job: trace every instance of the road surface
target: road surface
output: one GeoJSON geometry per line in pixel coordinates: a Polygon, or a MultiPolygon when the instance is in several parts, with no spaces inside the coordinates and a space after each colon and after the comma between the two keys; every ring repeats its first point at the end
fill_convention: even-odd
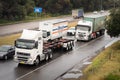
{"type": "Polygon", "coordinates": [[[0,80],[55,80],[56,78],[70,69],[75,65],[81,61],[85,59],[90,56],[92,56],[98,53],[95,52],[102,48],[107,44],[113,40],[114,40],[114,38],[110,38],[110,37],[106,35],[96,39],[89,42],[75,42],[75,46],[73,50],[68,52],[54,52],[53,59],[47,62],[43,61],[39,66],[30,66],[26,65],[18,66],[19,65],[12,60],[12,59],[7,61],[1,60],[0,63],[0,80]]]}

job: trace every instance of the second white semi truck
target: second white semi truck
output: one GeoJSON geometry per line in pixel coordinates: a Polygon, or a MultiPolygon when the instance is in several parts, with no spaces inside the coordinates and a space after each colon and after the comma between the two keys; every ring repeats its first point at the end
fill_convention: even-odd
{"type": "Polygon", "coordinates": [[[47,60],[52,58],[53,56],[53,50],[58,49],[60,49],[64,51],[64,50],[69,51],[67,50],[72,50],[74,45],[74,40],[68,39],[63,39],[62,37],[65,32],[66,34],[67,26],[67,22],[65,21],[60,20],[56,22],[46,22],[40,23],[40,25],[39,30],[23,30],[23,32],[20,38],[15,41],[15,54],[14,59],[17,63],[22,64],[27,64],[34,65],[32,64],[38,65],[42,60],[46,60],[47,62],[47,60]]]}
{"type": "Polygon", "coordinates": [[[104,35],[105,29],[105,25],[104,24],[106,16],[105,14],[90,14],[92,15],[85,16],[83,20],[78,21],[78,23],[76,27],[76,35],[75,36],[77,40],[88,41],[92,39],[96,38],[102,35],[104,35]]]}
{"type": "Polygon", "coordinates": [[[67,20],[59,19],[53,19],[55,20],[51,20],[40,22],[39,25],[39,30],[42,30],[43,34],[44,41],[49,41],[61,38],[67,33],[68,27],[68,21],[67,20]]]}

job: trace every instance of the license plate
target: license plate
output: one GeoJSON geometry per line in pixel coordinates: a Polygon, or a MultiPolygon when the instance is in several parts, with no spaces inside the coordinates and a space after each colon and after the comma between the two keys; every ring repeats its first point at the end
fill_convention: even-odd
{"type": "Polygon", "coordinates": [[[23,61],[19,62],[22,64],[25,64],[25,62],[23,61]]]}

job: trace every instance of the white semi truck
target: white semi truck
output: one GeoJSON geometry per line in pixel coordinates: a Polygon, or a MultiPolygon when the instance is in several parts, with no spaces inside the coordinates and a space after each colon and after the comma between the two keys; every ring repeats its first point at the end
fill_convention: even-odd
{"type": "Polygon", "coordinates": [[[51,20],[40,22],[39,25],[39,30],[42,30],[43,34],[44,41],[49,41],[61,38],[67,33],[68,27],[68,21],[67,20],[59,19],[53,19],[55,20],[51,20]]]}
{"type": "MultiPolygon", "coordinates": [[[[67,24],[64,24],[62,20],[61,25],[59,21],[59,24],[55,23],[57,24],[54,23],[54,27],[52,23],[51,25],[49,25],[46,23],[43,24],[43,26],[44,28],[38,28],[41,30],[23,30],[23,32],[20,38],[15,41],[15,54],[14,59],[17,63],[22,64],[29,64],[33,65],[33,64],[37,65],[41,62],[40,61],[44,60],[48,61],[47,60],[52,58],[53,54],[53,50],[58,49],[65,50],[69,51],[67,50],[72,50],[74,45],[74,40],[59,38],[63,36],[60,33],[64,32],[67,28],[67,24]],[[52,25],[52,27],[51,28],[47,28],[47,26],[51,26],[52,25]],[[55,27],[58,26],[60,27],[55,27]],[[45,27],[44,26],[45,24],[45,27]]],[[[41,23],[40,26],[41,27],[42,27],[41,23]]]]}
{"type": "Polygon", "coordinates": [[[78,21],[78,23],[76,27],[76,35],[75,36],[77,40],[88,41],[92,39],[96,38],[102,35],[104,35],[105,29],[104,20],[105,22],[106,15],[104,14],[93,14],[85,16],[83,20],[78,21]]]}

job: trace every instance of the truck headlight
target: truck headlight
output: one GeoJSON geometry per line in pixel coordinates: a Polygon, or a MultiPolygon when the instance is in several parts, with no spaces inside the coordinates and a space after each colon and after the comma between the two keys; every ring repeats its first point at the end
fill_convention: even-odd
{"type": "Polygon", "coordinates": [[[32,61],[32,58],[30,56],[29,61],[32,61]]]}

